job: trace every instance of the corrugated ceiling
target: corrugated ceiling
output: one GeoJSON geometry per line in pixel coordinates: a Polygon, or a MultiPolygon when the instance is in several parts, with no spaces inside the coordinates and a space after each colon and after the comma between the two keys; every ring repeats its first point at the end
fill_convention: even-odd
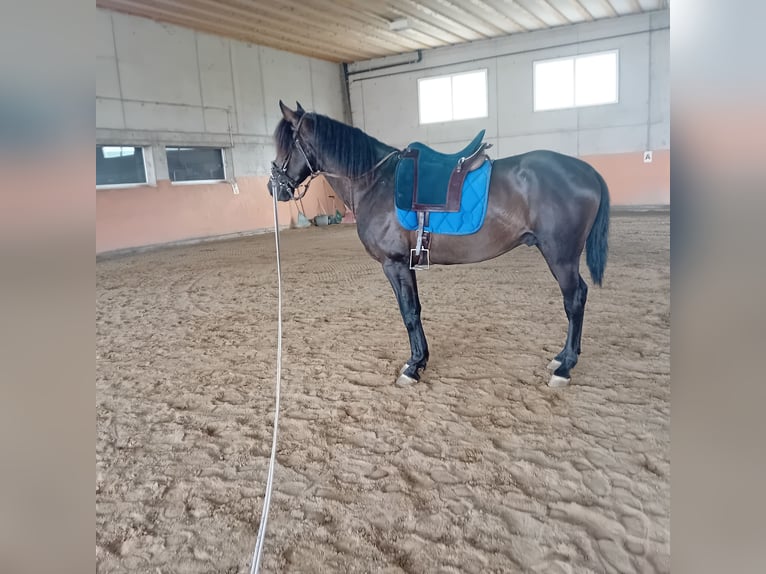
{"type": "Polygon", "coordinates": [[[443,0],[416,1],[412,0],[379,1],[375,0],[96,0],[97,6],[249,42],[335,62],[349,62],[496,37],[516,33],[667,8],[668,0],[443,0]]]}

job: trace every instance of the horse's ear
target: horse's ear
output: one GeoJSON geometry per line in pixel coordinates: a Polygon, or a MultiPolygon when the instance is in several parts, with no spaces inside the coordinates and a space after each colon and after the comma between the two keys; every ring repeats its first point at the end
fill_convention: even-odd
{"type": "Polygon", "coordinates": [[[296,125],[299,119],[299,114],[287,107],[280,99],[279,103],[284,119],[291,123],[294,127],[296,125]]]}
{"type": "Polygon", "coordinates": [[[296,101],[296,107],[297,105],[296,111],[301,114],[305,113],[305,111],[304,109],[298,101],[296,101]]]}

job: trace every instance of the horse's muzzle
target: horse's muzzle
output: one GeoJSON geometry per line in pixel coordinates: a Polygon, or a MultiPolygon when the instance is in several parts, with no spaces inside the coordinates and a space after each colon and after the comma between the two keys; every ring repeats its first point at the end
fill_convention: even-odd
{"type": "Polygon", "coordinates": [[[278,201],[289,201],[294,197],[295,191],[295,186],[288,176],[279,169],[276,165],[272,165],[272,171],[267,186],[269,193],[273,196],[275,192],[278,201]]]}
{"type": "Polygon", "coordinates": [[[294,196],[294,190],[282,186],[278,188],[277,196],[277,200],[281,202],[286,202],[292,200],[294,196]]]}
{"type": "Polygon", "coordinates": [[[294,190],[291,188],[284,182],[277,182],[272,178],[270,178],[267,185],[268,190],[269,194],[273,196],[276,189],[276,196],[277,200],[282,202],[291,200],[294,194],[294,190]]]}

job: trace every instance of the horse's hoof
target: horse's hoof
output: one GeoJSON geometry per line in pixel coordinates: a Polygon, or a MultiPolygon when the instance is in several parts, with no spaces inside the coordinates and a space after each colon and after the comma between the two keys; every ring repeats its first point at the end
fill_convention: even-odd
{"type": "Polygon", "coordinates": [[[549,387],[556,388],[567,386],[571,382],[571,378],[558,376],[554,374],[551,377],[548,384],[549,387]]]}
{"type": "Polygon", "coordinates": [[[400,369],[400,374],[402,374],[409,368],[409,364],[405,363],[401,370],[400,369]]]}
{"type": "Polygon", "coordinates": [[[561,364],[561,362],[556,359],[552,359],[554,360],[551,360],[547,367],[548,370],[555,371],[561,364]]]}
{"type": "Polygon", "coordinates": [[[402,373],[396,381],[396,385],[402,387],[408,387],[414,385],[417,381],[417,380],[402,373]]]}

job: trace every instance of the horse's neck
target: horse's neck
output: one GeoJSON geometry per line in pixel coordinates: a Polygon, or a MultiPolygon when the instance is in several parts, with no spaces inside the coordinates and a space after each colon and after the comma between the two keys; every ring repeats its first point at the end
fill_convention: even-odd
{"type": "Polygon", "coordinates": [[[327,179],[333,190],[348,208],[355,209],[355,195],[352,186],[352,182],[349,178],[333,174],[331,174],[327,179]]]}
{"type": "MultiPolygon", "coordinates": [[[[338,177],[346,178],[350,180],[361,178],[368,173],[358,174],[350,173],[347,167],[338,159],[327,153],[320,153],[318,158],[320,162],[320,169],[325,172],[332,174],[338,177]]],[[[375,163],[369,168],[369,172],[373,172],[373,166],[384,158],[396,149],[377,141],[374,142],[375,150],[375,163]]]]}
{"type": "Polygon", "coordinates": [[[357,178],[353,177],[330,173],[327,179],[332,188],[344,203],[348,207],[355,211],[362,200],[366,197],[366,193],[373,185],[368,177],[357,178]]]}
{"type": "MultiPolygon", "coordinates": [[[[324,156],[321,160],[321,169],[330,176],[328,180],[333,188],[348,207],[355,208],[359,201],[370,189],[374,187],[377,180],[376,173],[379,169],[370,168],[369,172],[362,174],[351,174],[334,157],[324,156]]],[[[382,160],[395,149],[377,141],[376,148],[376,163],[382,160]]]]}

